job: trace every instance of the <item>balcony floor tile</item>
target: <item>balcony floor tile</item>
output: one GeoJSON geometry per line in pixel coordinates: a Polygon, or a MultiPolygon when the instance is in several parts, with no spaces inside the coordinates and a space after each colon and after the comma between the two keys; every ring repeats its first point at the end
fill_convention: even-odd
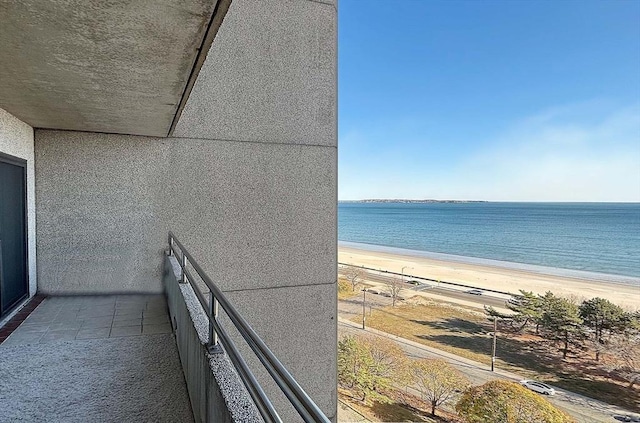
{"type": "Polygon", "coordinates": [[[3,405],[0,409],[0,420],[44,422],[53,421],[150,421],[193,422],[193,417],[164,297],[160,295],[117,295],[119,296],[48,297],[33,311],[31,315],[0,344],[0,395],[3,405]]]}
{"type": "Polygon", "coordinates": [[[75,338],[76,340],[87,339],[104,339],[108,338],[110,334],[111,328],[106,327],[104,328],[95,328],[83,329],[79,330],[75,338]]]}

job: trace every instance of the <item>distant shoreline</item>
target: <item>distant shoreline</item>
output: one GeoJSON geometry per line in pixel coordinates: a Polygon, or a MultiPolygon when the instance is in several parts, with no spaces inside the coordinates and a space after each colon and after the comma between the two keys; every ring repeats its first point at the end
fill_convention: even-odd
{"type": "Polygon", "coordinates": [[[418,204],[445,203],[479,203],[502,204],[565,204],[569,205],[574,204],[578,205],[583,204],[599,204],[606,205],[613,204],[618,205],[623,204],[636,205],[640,205],[640,202],[636,201],[553,201],[517,201],[495,200],[446,200],[426,199],[422,200],[408,199],[364,199],[360,200],[338,200],[338,204],[347,203],[345,204],[380,203],[414,203],[418,204]]]}
{"type": "Polygon", "coordinates": [[[361,200],[341,200],[337,203],[415,203],[419,204],[426,203],[487,203],[490,201],[480,200],[447,200],[425,199],[421,200],[405,199],[365,199],[361,200]]]}

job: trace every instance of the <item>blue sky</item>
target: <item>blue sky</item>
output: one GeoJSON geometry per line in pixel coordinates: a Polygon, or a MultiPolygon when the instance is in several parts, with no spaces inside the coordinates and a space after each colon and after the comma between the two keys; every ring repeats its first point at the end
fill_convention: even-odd
{"type": "Polygon", "coordinates": [[[474,199],[500,201],[640,201],[640,1],[531,1],[339,0],[339,199],[392,198],[474,199]]]}

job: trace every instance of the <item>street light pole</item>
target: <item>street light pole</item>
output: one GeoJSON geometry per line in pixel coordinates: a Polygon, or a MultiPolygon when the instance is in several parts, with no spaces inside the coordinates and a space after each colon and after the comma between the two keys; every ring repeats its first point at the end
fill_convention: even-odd
{"type": "Polygon", "coordinates": [[[401,282],[404,283],[404,269],[410,266],[404,266],[403,268],[402,266],[401,272],[402,276],[401,274],[401,282]]]}
{"type": "Polygon", "coordinates": [[[403,284],[404,282],[404,275],[405,277],[404,270],[407,268],[414,269],[413,267],[407,266],[403,266],[401,270],[401,280],[403,284]]]}
{"type": "Polygon", "coordinates": [[[365,330],[366,311],[366,294],[367,290],[366,289],[362,289],[363,293],[362,312],[362,329],[365,330]]]}
{"type": "Polygon", "coordinates": [[[492,373],[494,370],[494,365],[496,358],[496,346],[497,326],[497,319],[495,316],[494,319],[493,340],[492,352],[491,367],[491,369],[492,373]]]}

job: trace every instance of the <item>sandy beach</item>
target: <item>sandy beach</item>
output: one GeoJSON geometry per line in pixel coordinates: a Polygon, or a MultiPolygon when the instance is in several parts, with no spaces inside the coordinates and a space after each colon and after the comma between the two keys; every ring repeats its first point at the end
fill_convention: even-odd
{"type": "Polygon", "coordinates": [[[550,291],[559,296],[573,296],[581,300],[596,297],[605,298],[627,309],[634,310],[640,309],[640,287],[635,286],[570,277],[543,274],[496,266],[473,264],[414,256],[409,253],[401,254],[373,251],[340,245],[338,249],[338,262],[398,272],[406,266],[404,273],[433,279],[461,283],[482,288],[516,293],[521,289],[540,294],[550,291]]]}

